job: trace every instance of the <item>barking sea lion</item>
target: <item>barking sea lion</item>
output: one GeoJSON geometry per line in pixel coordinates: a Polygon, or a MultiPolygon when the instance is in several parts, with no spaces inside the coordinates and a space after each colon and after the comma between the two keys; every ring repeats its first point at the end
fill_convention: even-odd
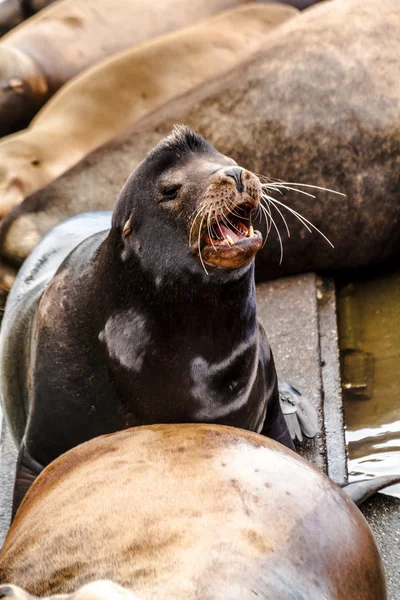
{"type": "MultiPolygon", "coordinates": [[[[8,301],[2,325],[0,349],[3,404],[14,436],[20,447],[14,502],[16,509],[27,488],[42,468],[62,453],[95,436],[142,424],[181,422],[206,422],[233,425],[262,433],[292,448],[292,441],[280,406],[275,366],[265,332],[257,319],[253,260],[262,243],[262,235],[252,227],[253,214],[260,206],[262,185],[257,177],[214,149],[207,141],[183,126],[155,147],[129,178],[116,203],[110,231],[98,215],[81,216],[56,228],[33,252],[20,272],[8,301]]],[[[288,400],[298,408],[288,416],[289,423],[298,420],[305,435],[316,434],[316,414],[311,404],[295,395],[288,400]]]]}

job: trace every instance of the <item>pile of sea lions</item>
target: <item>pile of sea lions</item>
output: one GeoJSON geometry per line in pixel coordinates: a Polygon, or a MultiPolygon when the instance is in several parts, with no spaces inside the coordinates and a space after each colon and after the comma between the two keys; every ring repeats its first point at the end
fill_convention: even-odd
{"type": "Polygon", "coordinates": [[[106,57],[144,42],[154,37],[189,25],[216,13],[240,4],[241,0],[207,0],[188,4],[185,0],[172,0],[150,3],[145,0],[86,0],[82,3],[75,0],[62,0],[35,15],[5,35],[0,42],[0,80],[2,84],[0,126],[1,136],[26,126],[39,109],[65,83],[83,71],[106,57]]]}
{"type": "MultiPolygon", "coordinates": [[[[9,583],[0,594],[12,596],[82,593],[98,599],[112,587],[117,595],[125,595],[124,587],[143,598],[241,598],[319,598],[386,599],[383,569],[369,526],[338,487],[294,455],[291,432],[314,436],[318,420],[311,402],[294,394],[282,402],[271,349],[256,313],[254,259],[264,240],[252,223],[263,202],[263,187],[258,177],[218,152],[198,134],[183,126],[161,141],[133,172],[119,195],[110,223],[109,213],[89,213],[73,217],[52,230],[29,256],[18,275],[7,304],[0,338],[0,381],[3,405],[19,451],[13,505],[15,518],[0,555],[0,583],[9,583]],[[311,552],[307,545],[311,530],[317,539],[311,552]],[[42,559],[33,561],[39,543],[42,559]],[[98,580],[97,587],[84,587],[98,580]]],[[[349,496],[358,501],[399,478],[378,479],[349,485],[349,496]]]]}
{"type": "MultiPolygon", "coordinates": [[[[62,167],[58,148],[63,142],[71,163],[73,140],[61,137],[81,111],[78,107],[67,117],[61,110],[62,99],[70,95],[61,90],[48,107],[54,134],[46,135],[46,119],[37,116],[41,146],[30,145],[29,138],[35,140],[35,122],[27,132],[0,142],[0,205],[4,206],[3,213],[16,202],[23,202],[6,214],[0,225],[0,254],[4,268],[0,269],[0,282],[6,293],[16,269],[50,228],[74,214],[87,210],[111,210],[116,196],[132,169],[176,123],[185,123],[200,133],[220,150],[253,172],[272,178],[271,194],[312,223],[328,237],[334,247],[307,231],[308,223],[299,221],[293,213],[279,206],[291,234],[288,238],[285,224],[276,208],[272,209],[279,233],[273,227],[266,245],[256,261],[257,280],[310,270],[356,268],[392,260],[399,255],[400,208],[397,191],[398,130],[400,93],[398,79],[400,9],[397,0],[383,0],[377,9],[376,0],[333,0],[320,3],[282,22],[267,33],[261,49],[225,74],[216,77],[173,99],[82,159],[77,165],[50,183],[51,169],[59,174],[62,167]],[[341,192],[344,196],[288,184],[316,185],[341,192]],[[25,199],[44,180],[49,184],[25,199]],[[46,150],[46,139],[52,140],[54,135],[57,151],[51,141],[46,150]],[[54,111],[59,101],[60,112],[54,111]]],[[[98,121],[110,121],[106,106],[99,106],[98,121]]],[[[77,156],[82,154],[81,138],[77,134],[77,156]]],[[[87,149],[96,137],[92,132],[86,139],[87,149]]],[[[100,98],[111,98],[113,94],[100,94],[100,98]]],[[[81,79],[68,85],[71,90],[81,79]]],[[[113,115],[114,123],[122,122],[113,115]]]]}
{"type": "Polygon", "coordinates": [[[39,112],[25,131],[9,136],[0,144],[1,184],[5,192],[0,199],[0,215],[6,214],[12,207],[21,203],[24,198],[53,181],[91,152],[134,123],[141,117],[177,95],[190,89],[212,76],[219,76],[261,48],[269,31],[298,13],[288,6],[255,4],[251,3],[222,13],[194,25],[116,54],[92,67],[63,87],[39,112]]]}
{"type": "Polygon", "coordinates": [[[0,334],[0,384],[3,409],[19,451],[13,502],[13,521],[0,555],[0,597],[46,597],[160,599],[333,599],[385,600],[386,588],[382,564],[371,531],[354,504],[400,478],[380,478],[339,487],[294,453],[293,440],[316,436],[319,421],[313,404],[277,375],[266,333],[257,318],[254,281],[307,270],[357,267],[393,258],[399,252],[398,145],[399,88],[394,74],[400,54],[400,10],[396,0],[372,0],[333,0],[299,11],[316,2],[246,3],[229,0],[140,2],[62,0],[17,27],[0,41],[0,66],[4,79],[0,108],[0,132],[16,132],[0,142],[0,283],[8,297],[0,334]]]}

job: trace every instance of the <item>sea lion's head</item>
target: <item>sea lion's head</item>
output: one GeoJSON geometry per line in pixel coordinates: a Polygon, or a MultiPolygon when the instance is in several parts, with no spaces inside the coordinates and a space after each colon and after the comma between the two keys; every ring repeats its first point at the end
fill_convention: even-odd
{"type": "Polygon", "coordinates": [[[4,136],[26,127],[37,112],[50,96],[47,81],[38,64],[29,54],[11,46],[0,47],[0,135],[4,136]]]}
{"type": "Polygon", "coordinates": [[[260,205],[261,185],[257,176],[236,164],[234,160],[221,154],[200,136],[184,126],[179,126],[155,147],[133,173],[120,195],[113,216],[113,231],[117,234],[122,260],[127,263],[136,256],[144,268],[155,268],[159,271],[170,271],[179,261],[179,270],[201,271],[207,273],[236,270],[249,264],[262,245],[262,234],[254,230],[252,224],[253,215],[260,205]]]}

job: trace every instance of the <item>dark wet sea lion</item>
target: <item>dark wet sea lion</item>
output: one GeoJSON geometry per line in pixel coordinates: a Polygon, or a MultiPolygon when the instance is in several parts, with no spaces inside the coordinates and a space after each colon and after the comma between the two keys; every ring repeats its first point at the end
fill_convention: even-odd
{"type": "Polygon", "coordinates": [[[99,149],[47,188],[32,196],[6,218],[1,228],[1,254],[17,264],[51,226],[77,212],[95,208],[110,209],[110,201],[132,168],[160,138],[172,122],[185,122],[199,130],[223,153],[231,156],[251,171],[272,177],[330,188],[345,193],[347,198],[320,192],[315,199],[293,192],[275,195],[317,225],[335,245],[334,251],[322,238],[311,234],[295,219],[286,213],[292,236],[287,240],[284,228],[280,223],[284,244],[283,264],[279,266],[280,250],[276,232],[272,230],[265,248],[257,255],[256,266],[258,279],[309,270],[354,268],[387,260],[398,252],[400,245],[400,203],[398,191],[398,166],[400,142],[400,83],[397,74],[400,68],[400,6],[397,0],[382,0],[378,10],[375,0],[333,0],[308,10],[270,34],[260,55],[227,75],[173,101],[112,142],[99,149]]]}
{"type": "Polygon", "coordinates": [[[63,0],[44,9],[7,34],[0,42],[0,106],[1,110],[0,135],[6,135],[26,126],[43,104],[67,81],[92,65],[110,55],[159,35],[184,27],[225,9],[238,5],[241,0],[204,0],[189,3],[185,0],[164,0],[160,3],[140,0],[63,0]]]}
{"type": "MultiPolygon", "coordinates": [[[[260,432],[293,448],[292,441],[280,406],[276,372],[266,335],[256,316],[253,258],[262,245],[262,235],[251,227],[253,213],[260,205],[261,185],[258,177],[216,151],[207,141],[183,126],[160,143],[135,170],[119,196],[113,214],[111,230],[94,221],[102,216],[83,215],[58,227],[33,252],[20,272],[8,301],[1,329],[1,388],[3,405],[14,436],[20,447],[14,502],[16,508],[37,472],[63,452],[95,436],[142,424],[177,422],[208,422],[233,425],[260,432]]],[[[298,417],[305,435],[316,435],[316,412],[306,400],[298,405],[298,417]]]]}
{"type": "Polygon", "coordinates": [[[181,93],[214,76],[223,74],[260,49],[268,33],[280,24],[299,13],[291,7],[277,4],[250,3],[224,12],[191,26],[163,36],[116,54],[95,65],[68,83],[40,110],[27,129],[3,139],[0,144],[0,217],[30,194],[43,187],[70,168],[90,152],[125,130],[141,117],[181,93]]]}
{"type": "MultiPolygon", "coordinates": [[[[333,482],[304,460],[277,443],[251,432],[219,426],[197,424],[142,427],[92,440],[72,450],[55,461],[37,479],[21,505],[0,554],[0,583],[18,585],[35,595],[68,594],[78,591],[81,586],[99,579],[110,579],[145,600],[196,599],[225,600],[262,598],[268,600],[386,600],[385,580],[381,561],[372,533],[358,509],[333,482]]],[[[26,599],[22,589],[0,588],[5,598],[26,599]]],[[[101,583],[93,595],[84,597],[99,600],[110,590],[101,583]]]]}

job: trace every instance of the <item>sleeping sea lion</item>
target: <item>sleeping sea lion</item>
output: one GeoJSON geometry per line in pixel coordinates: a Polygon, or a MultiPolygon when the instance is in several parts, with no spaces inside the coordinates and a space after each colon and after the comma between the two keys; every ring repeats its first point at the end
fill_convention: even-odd
{"type": "MultiPolygon", "coordinates": [[[[292,448],[292,440],[280,405],[276,370],[265,332],[257,319],[253,259],[263,243],[261,234],[252,227],[253,214],[261,205],[261,184],[257,176],[242,168],[188,128],[180,127],[156,146],[130,177],[119,196],[113,214],[110,230],[100,215],[80,215],[54,229],[30,256],[20,272],[6,306],[0,337],[0,380],[3,406],[15,440],[20,445],[14,500],[14,510],[41,469],[65,451],[93,437],[137,425],[176,422],[208,422],[233,425],[260,432],[292,448]]],[[[310,402],[284,389],[290,430],[313,437],[317,430],[317,414],[310,402]]]]}
{"type": "Polygon", "coordinates": [[[17,25],[54,1],[55,0],[1,0],[0,5],[0,35],[4,35],[8,31],[17,25]]]}
{"type": "Polygon", "coordinates": [[[9,531],[0,555],[0,584],[0,597],[29,600],[29,595],[73,594],[71,600],[130,599],[130,592],[143,600],[188,600],[202,598],[215,600],[386,600],[386,587],[382,564],[372,533],[360,512],[339,487],[303,459],[281,445],[252,432],[214,425],[194,424],[147,426],[96,438],[63,455],[45,469],[28,492],[9,531]]]}
{"type": "Polygon", "coordinates": [[[63,0],[42,10],[4,36],[0,43],[0,106],[1,110],[0,135],[5,135],[27,126],[29,122],[44,103],[67,81],[92,65],[110,55],[165,33],[187,26],[218,12],[240,4],[242,0],[205,0],[190,2],[183,0],[164,0],[160,3],[141,0],[63,0]]]}
{"type": "Polygon", "coordinates": [[[30,194],[43,187],[74,165],[90,152],[127,128],[141,117],[173,97],[214,76],[219,75],[238,64],[261,47],[269,31],[299,13],[294,8],[277,4],[262,5],[253,3],[233,9],[184,29],[164,36],[117,54],[96,65],[68,83],[50,100],[36,116],[27,130],[5,138],[0,142],[0,217],[30,194]]]}
{"type": "Polygon", "coordinates": [[[340,191],[345,197],[294,185],[301,193],[285,190],[280,181],[269,181],[269,194],[314,223],[332,242],[334,250],[322,239],[308,232],[305,225],[277,203],[271,210],[283,239],[283,261],[279,266],[281,251],[278,235],[272,226],[267,243],[257,256],[256,275],[258,279],[310,270],[355,268],[388,260],[400,251],[400,204],[398,190],[398,168],[400,141],[400,81],[397,75],[400,69],[400,3],[396,0],[383,0],[377,9],[376,0],[336,0],[318,4],[270,33],[261,52],[245,65],[174,100],[92,154],[48,187],[29,198],[6,218],[1,227],[0,252],[16,265],[51,226],[73,214],[90,209],[110,209],[110,200],[131,169],[162,136],[173,122],[185,122],[198,130],[222,152],[253,172],[288,182],[308,184],[340,191]],[[284,214],[292,235],[288,238],[276,207],[284,214]]]}
{"type": "MultiPolygon", "coordinates": [[[[28,18],[54,1],[55,0],[3,0],[0,4],[0,35],[2,35],[25,19],[28,18]]],[[[315,4],[318,0],[281,0],[282,4],[290,5],[299,9],[303,9],[315,4]]]]}
{"type": "Polygon", "coordinates": [[[20,0],[3,0],[0,4],[0,35],[3,35],[18,24],[24,19],[23,9],[20,0]]]}

